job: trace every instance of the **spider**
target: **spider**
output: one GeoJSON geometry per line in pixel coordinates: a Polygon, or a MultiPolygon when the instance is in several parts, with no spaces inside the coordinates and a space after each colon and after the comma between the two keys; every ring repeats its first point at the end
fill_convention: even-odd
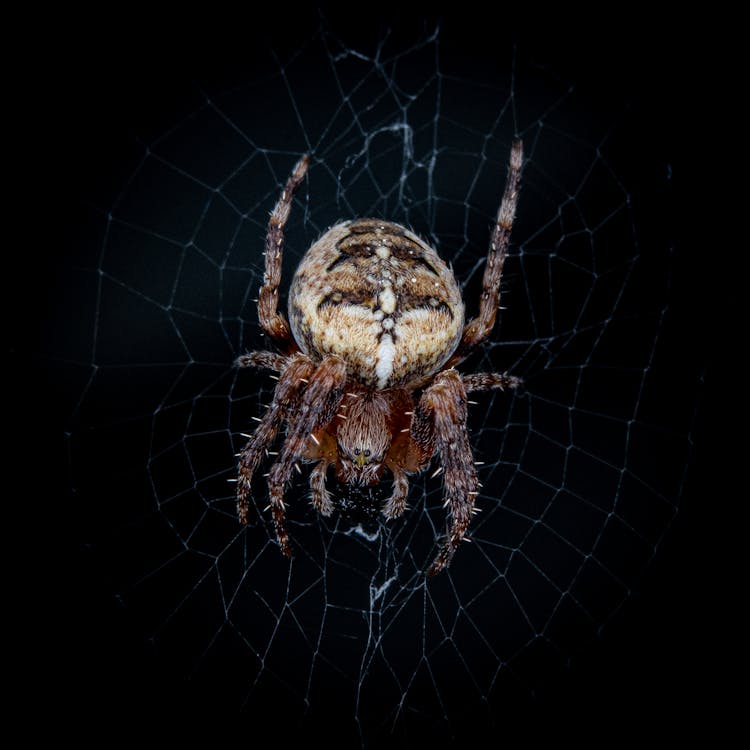
{"type": "Polygon", "coordinates": [[[252,478],[284,422],[288,433],[267,476],[272,517],[280,550],[289,558],[292,552],[285,521],[284,488],[300,461],[314,463],[309,479],[314,509],[328,517],[334,509],[325,481],[331,467],[340,482],[366,487],[378,484],[388,471],[393,479],[393,491],[381,510],[388,519],[398,518],[406,508],[409,475],[424,471],[434,455],[439,459],[449,517],[447,536],[426,574],[433,576],[449,564],[471,521],[479,485],[467,431],[467,392],[518,386],[522,380],[511,375],[490,373],[462,374],[455,369],[492,332],[498,308],[501,276],[516,210],[522,161],[522,143],[516,140],[512,145],[507,182],[491,236],[477,317],[464,324],[464,305],[455,276],[433,248],[404,226],[372,217],[341,222],[326,231],[307,251],[294,274],[288,300],[288,319],[278,309],[284,233],[296,190],[306,175],[310,161],[306,154],[296,164],[269,219],[265,243],[265,274],[258,301],[259,323],[281,352],[258,351],[239,357],[236,365],[278,372],[273,400],[239,455],[237,506],[240,523],[247,525],[252,478]]]}

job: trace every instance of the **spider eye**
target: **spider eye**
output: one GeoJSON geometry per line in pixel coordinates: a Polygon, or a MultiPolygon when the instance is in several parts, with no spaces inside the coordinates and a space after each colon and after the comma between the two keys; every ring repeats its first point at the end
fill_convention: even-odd
{"type": "Polygon", "coordinates": [[[369,457],[371,455],[371,451],[369,449],[365,449],[367,450],[364,450],[364,455],[365,457],[369,457]]]}
{"type": "Polygon", "coordinates": [[[358,456],[360,453],[360,449],[355,447],[354,454],[358,456]]]}

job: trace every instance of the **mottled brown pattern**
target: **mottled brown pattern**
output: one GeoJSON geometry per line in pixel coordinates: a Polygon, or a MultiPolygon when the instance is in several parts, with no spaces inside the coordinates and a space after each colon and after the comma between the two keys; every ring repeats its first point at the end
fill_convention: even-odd
{"type": "Polygon", "coordinates": [[[466,429],[467,411],[466,393],[460,375],[454,370],[448,370],[437,375],[430,387],[426,389],[419,400],[412,425],[412,433],[417,444],[424,450],[430,450],[438,455],[443,471],[445,494],[445,504],[448,508],[451,520],[447,532],[447,540],[428,571],[428,576],[433,576],[449,564],[470,523],[478,489],[478,480],[466,429]]]}
{"type": "Polygon", "coordinates": [[[290,293],[289,314],[293,334],[305,353],[314,359],[333,354],[340,356],[347,362],[348,375],[367,386],[381,388],[409,385],[422,379],[442,366],[459,341],[463,324],[463,306],[458,285],[451,271],[433,250],[405,227],[373,219],[361,219],[336,225],[313,244],[297,270],[290,293]],[[387,374],[381,347],[383,334],[390,336],[394,348],[387,374]]]}
{"type": "Polygon", "coordinates": [[[340,305],[361,305],[369,309],[373,308],[373,295],[367,289],[354,289],[343,293],[340,291],[330,293],[324,297],[319,303],[317,309],[319,315],[322,311],[322,308],[327,305],[335,306],[340,305]]]}
{"type": "MultiPolygon", "coordinates": [[[[304,457],[311,436],[315,431],[331,422],[336,413],[342,397],[346,376],[346,370],[343,361],[334,357],[328,357],[317,366],[307,380],[306,386],[287,413],[289,424],[288,433],[277,460],[271,467],[268,478],[269,499],[277,536],[282,552],[287,556],[291,556],[291,550],[285,526],[285,508],[283,498],[284,486],[289,481],[296,462],[304,457]]],[[[287,373],[283,370],[282,377],[287,373]]]]}
{"type": "Polygon", "coordinates": [[[295,191],[308,170],[309,158],[300,159],[271,215],[266,241],[266,270],[259,300],[260,324],[284,353],[256,352],[238,358],[237,366],[270,369],[279,373],[273,400],[240,454],[237,497],[239,521],[247,523],[253,477],[284,422],[288,432],[267,475],[271,511],[279,546],[286,556],[292,553],[285,522],[284,488],[301,461],[314,463],[309,480],[314,508],[325,516],[334,510],[325,482],[331,468],[341,483],[366,486],[378,483],[390,471],[394,488],[382,511],[391,520],[405,512],[410,475],[423,471],[435,456],[443,475],[449,517],[446,538],[427,573],[433,576],[449,564],[470,523],[479,486],[467,432],[467,391],[518,387],[521,379],[506,374],[484,373],[461,375],[452,367],[489,335],[495,320],[503,264],[516,207],[521,163],[520,141],[512,148],[508,180],[491,241],[477,319],[464,326],[464,306],[453,274],[431,247],[404,226],[374,218],[339,223],[323,234],[309,249],[297,269],[289,294],[289,322],[277,311],[284,229],[295,191]]]}
{"type": "Polygon", "coordinates": [[[265,265],[264,282],[259,292],[258,307],[260,324],[283,351],[290,353],[299,350],[290,333],[288,322],[283,315],[277,312],[278,302],[278,291],[281,279],[282,257],[284,236],[283,230],[290,213],[294,193],[306,174],[309,164],[309,157],[303,156],[296,165],[270,217],[265,244],[265,265]]]}
{"type": "Polygon", "coordinates": [[[238,513],[241,523],[248,523],[249,501],[252,478],[267,448],[274,440],[282,421],[289,418],[290,410],[295,406],[304,387],[304,383],[314,370],[314,366],[307,356],[299,354],[288,359],[274,360],[272,353],[262,352],[268,357],[243,357],[239,365],[244,367],[255,366],[267,367],[272,361],[279,366],[281,374],[271,404],[261,419],[254,433],[240,454],[237,495],[238,513]]]}
{"type": "Polygon", "coordinates": [[[505,374],[491,373],[476,373],[461,376],[464,387],[467,392],[485,390],[497,388],[501,389],[510,388],[518,388],[522,383],[522,379],[518,377],[505,374]]]}
{"type": "Polygon", "coordinates": [[[500,283],[516,210],[520,185],[520,175],[523,158],[523,151],[521,141],[515,141],[511,150],[509,172],[497,217],[491,236],[489,253],[486,261],[479,307],[479,316],[468,323],[465,328],[458,348],[448,362],[448,366],[455,366],[465,359],[467,355],[489,336],[494,326],[500,299],[500,283]]]}

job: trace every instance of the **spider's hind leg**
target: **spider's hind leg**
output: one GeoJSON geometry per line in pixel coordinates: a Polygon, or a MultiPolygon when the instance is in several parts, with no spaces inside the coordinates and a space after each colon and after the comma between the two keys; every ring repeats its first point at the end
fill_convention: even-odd
{"type": "Polygon", "coordinates": [[[290,330],[289,324],[284,314],[278,311],[279,287],[281,282],[282,256],[284,245],[284,228],[289,217],[295,192],[306,174],[309,164],[309,156],[303,155],[295,166],[271,214],[267,230],[265,246],[265,269],[263,283],[259,293],[258,308],[260,326],[283,351],[292,352],[299,350],[290,330]]]}
{"type": "Polygon", "coordinates": [[[479,315],[465,325],[459,345],[447,363],[447,367],[452,367],[460,363],[480,344],[488,338],[494,326],[500,299],[500,284],[516,212],[520,183],[521,170],[523,162],[523,149],[521,140],[516,140],[512,145],[507,178],[501,203],[492,233],[482,281],[482,291],[479,304],[479,315]]]}

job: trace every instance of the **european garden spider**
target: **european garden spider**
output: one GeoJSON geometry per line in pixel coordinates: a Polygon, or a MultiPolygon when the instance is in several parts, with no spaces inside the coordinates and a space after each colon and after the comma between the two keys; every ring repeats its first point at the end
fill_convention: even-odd
{"type": "Polygon", "coordinates": [[[325,484],[330,466],[341,483],[364,486],[378,484],[388,469],[393,478],[393,490],[382,511],[389,520],[404,513],[408,491],[408,475],[423,471],[436,454],[442,467],[449,520],[446,539],[427,573],[433,576],[449,564],[470,523],[479,484],[467,432],[467,392],[520,385],[519,377],[492,373],[461,374],[454,368],[491,334],[498,309],[502,271],[516,210],[522,161],[522,143],[516,140],[511,149],[509,170],[486,261],[478,316],[464,325],[464,304],[453,272],[427,243],[401,225],[373,218],[349,220],[331,227],[310,247],[297,268],[288,298],[288,321],[278,309],[285,227],[295,192],[307,172],[310,158],[305,154],[296,165],[269,219],[265,245],[265,275],[258,302],[260,324],[281,352],[258,351],[239,357],[236,365],[274,370],[279,375],[272,402],[239,456],[237,503],[240,522],[247,524],[252,477],[284,422],[287,426],[287,436],[268,474],[269,505],[281,551],[291,557],[291,545],[285,522],[284,490],[298,461],[315,462],[310,477],[313,507],[321,514],[330,515],[334,508],[325,484]]]}

